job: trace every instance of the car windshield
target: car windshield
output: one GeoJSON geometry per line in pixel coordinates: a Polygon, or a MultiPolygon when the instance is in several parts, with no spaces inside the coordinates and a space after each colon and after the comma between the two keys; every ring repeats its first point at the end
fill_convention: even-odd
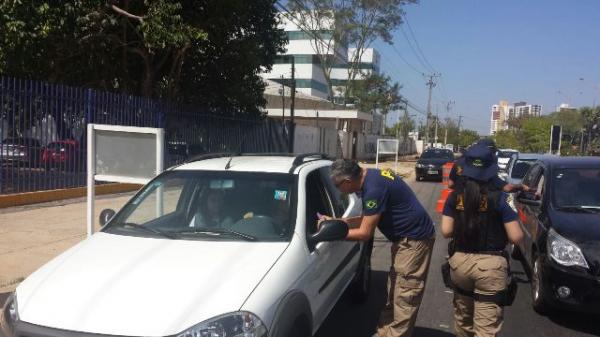
{"type": "Polygon", "coordinates": [[[553,194],[554,205],[558,208],[600,209],[600,169],[596,168],[588,168],[584,169],[574,168],[557,170],[554,174],[553,179],[553,191],[557,192],[553,194]]]}
{"type": "Polygon", "coordinates": [[[518,159],[514,164],[511,171],[511,178],[518,179],[522,179],[525,175],[535,160],[531,159],[532,160],[526,160],[518,159]]]}
{"type": "Polygon", "coordinates": [[[293,178],[290,174],[237,172],[227,171],[193,171],[175,170],[162,174],[140,190],[103,230],[115,234],[138,236],[160,236],[174,239],[213,240],[283,241],[289,239],[289,235],[293,230],[293,220],[295,201],[293,194],[293,178]]]}
{"type": "Polygon", "coordinates": [[[453,159],[453,155],[451,151],[445,150],[429,150],[422,153],[421,158],[424,159],[448,159],[452,160],[453,159]]]}

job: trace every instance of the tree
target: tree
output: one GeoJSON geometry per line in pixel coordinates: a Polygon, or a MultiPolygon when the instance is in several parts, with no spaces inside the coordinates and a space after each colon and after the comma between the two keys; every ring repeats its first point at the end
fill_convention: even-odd
{"type": "Polygon", "coordinates": [[[347,54],[339,52],[349,45],[356,47],[356,52],[352,54],[347,66],[348,80],[345,84],[344,97],[347,100],[354,95],[354,82],[361,72],[360,63],[365,50],[378,38],[387,43],[392,44],[392,32],[402,24],[402,17],[404,13],[402,7],[408,4],[416,3],[416,0],[299,0],[291,2],[291,8],[293,16],[303,30],[311,30],[317,39],[313,44],[315,50],[327,84],[330,97],[334,96],[333,83],[331,76],[331,69],[347,62],[347,54]]]}
{"type": "Polygon", "coordinates": [[[382,114],[384,119],[387,118],[387,115],[390,111],[399,110],[402,97],[399,92],[402,87],[397,83],[391,83],[391,77],[377,74],[372,74],[364,80],[363,80],[356,83],[356,106],[359,111],[370,112],[372,113],[378,111],[382,114]]]}
{"type": "Polygon", "coordinates": [[[476,142],[476,141],[480,139],[480,136],[476,131],[467,129],[463,129],[460,133],[459,144],[460,146],[465,147],[469,146],[476,142]]]}
{"type": "Polygon", "coordinates": [[[263,91],[264,85],[258,74],[262,69],[270,69],[277,53],[283,50],[285,36],[277,25],[273,0],[247,2],[240,0],[209,1],[173,0],[138,1],[122,0],[101,1],[97,0],[77,0],[64,3],[37,0],[33,1],[0,1],[0,42],[3,47],[0,53],[0,72],[21,77],[51,80],[75,86],[84,86],[145,96],[193,101],[199,98],[205,99],[200,104],[213,111],[244,111],[255,115],[260,113],[259,106],[264,105],[263,91]],[[231,88],[226,85],[231,84],[232,89],[224,92],[213,92],[214,88],[231,88]],[[211,62],[196,63],[207,59],[211,62]]]}
{"type": "Polygon", "coordinates": [[[522,148],[521,144],[519,143],[517,135],[517,131],[508,129],[510,130],[503,130],[497,131],[493,138],[498,148],[507,148],[521,150],[522,148]]]}
{"type": "Polygon", "coordinates": [[[531,117],[524,119],[522,127],[522,141],[520,150],[525,152],[540,153],[544,153],[549,151],[550,134],[552,123],[552,119],[546,115],[541,117],[531,117]]]}

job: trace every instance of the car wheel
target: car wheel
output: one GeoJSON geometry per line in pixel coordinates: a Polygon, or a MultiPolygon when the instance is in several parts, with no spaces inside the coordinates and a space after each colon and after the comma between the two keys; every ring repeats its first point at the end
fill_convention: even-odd
{"type": "Polygon", "coordinates": [[[534,256],[534,261],[531,274],[531,285],[532,305],[534,310],[540,314],[545,314],[549,312],[547,303],[544,286],[544,280],[542,272],[542,258],[539,256],[534,256]]]}
{"type": "Polygon", "coordinates": [[[421,176],[417,176],[416,179],[418,181],[422,181],[423,179],[423,177],[421,176]]]}
{"type": "Polygon", "coordinates": [[[523,257],[519,248],[513,244],[510,244],[509,248],[510,254],[511,257],[516,260],[522,260],[523,257]]]}
{"type": "Polygon", "coordinates": [[[364,303],[368,298],[370,290],[371,280],[371,255],[373,244],[373,240],[372,240],[365,244],[365,251],[361,258],[356,276],[351,285],[351,295],[354,302],[359,303],[364,303]]]}
{"type": "Polygon", "coordinates": [[[310,332],[308,328],[307,324],[303,323],[304,320],[297,320],[297,321],[293,326],[291,330],[284,336],[289,337],[310,337],[310,332]]]}

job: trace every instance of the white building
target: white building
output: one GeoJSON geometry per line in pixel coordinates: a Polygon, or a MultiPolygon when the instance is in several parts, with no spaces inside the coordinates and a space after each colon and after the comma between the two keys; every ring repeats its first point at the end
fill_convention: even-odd
{"type": "MultiPolygon", "coordinates": [[[[263,73],[262,77],[266,79],[281,83],[283,79],[287,85],[291,79],[292,57],[295,64],[295,79],[297,91],[309,95],[325,99],[332,100],[328,91],[327,80],[320,64],[323,54],[327,56],[333,66],[330,75],[333,88],[333,96],[342,96],[345,85],[348,79],[348,72],[349,62],[355,58],[356,48],[349,48],[342,44],[336,43],[332,37],[334,25],[333,19],[322,22],[318,25],[309,23],[308,27],[318,27],[318,31],[308,33],[302,30],[296,23],[299,19],[290,20],[287,14],[281,14],[281,28],[285,31],[289,41],[286,52],[276,58],[272,71],[263,73]]],[[[371,48],[366,48],[361,56],[359,64],[360,73],[355,78],[360,79],[374,71],[379,73],[380,57],[378,52],[371,48]]],[[[295,15],[300,18],[300,13],[295,15]]]]}
{"type": "Polygon", "coordinates": [[[524,101],[515,103],[509,106],[507,101],[503,100],[497,104],[492,106],[491,113],[491,119],[490,134],[492,135],[501,130],[505,130],[509,129],[508,121],[513,118],[530,117],[539,117],[542,113],[542,105],[528,104],[524,101]]]}

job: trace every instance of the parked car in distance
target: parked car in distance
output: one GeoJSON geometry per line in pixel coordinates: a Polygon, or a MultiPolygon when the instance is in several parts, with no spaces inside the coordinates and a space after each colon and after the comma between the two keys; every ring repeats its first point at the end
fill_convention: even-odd
{"type": "Polygon", "coordinates": [[[8,337],[17,329],[19,336],[204,336],[307,337],[313,335],[346,290],[357,300],[366,300],[370,286],[370,257],[372,243],[344,241],[348,231],[347,223],[337,220],[323,221],[318,229],[317,222],[321,214],[338,218],[360,215],[361,204],[356,195],[341,195],[329,177],[331,161],[320,155],[213,155],[191,159],[162,173],[148,183],[118,212],[106,209],[100,214],[101,230],[49,262],[24,280],[8,300],[0,322],[8,337]]]}
{"type": "Polygon", "coordinates": [[[533,308],[537,311],[543,313],[551,309],[560,309],[596,313],[600,312],[600,157],[569,157],[545,156],[535,162],[523,178],[523,183],[534,190],[530,192],[522,192],[517,195],[515,204],[519,215],[520,223],[525,233],[524,239],[518,247],[522,260],[531,272],[531,292],[533,308]]]}
{"type": "Polygon", "coordinates": [[[18,165],[36,167],[40,166],[42,147],[40,141],[34,138],[20,137],[13,137],[11,138],[7,138],[2,141],[0,145],[0,156],[3,162],[18,165]]]}
{"type": "Polygon", "coordinates": [[[502,172],[507,170],[507,166],[511,158],[514,154],[518,154],[518,151],[513,149],[501,149],[497,151],[498,163],[499,168],[502,172]]]}
{"type": "Polygon", "coordinates": [[[74,140],[59,140],[51,142],[43,149],[42,156],[42,163],[46,169],[57,168],[62,170],[73,171],[79,168],[83,170],[85,159],[78,143],[74,140]]]}
{"type": "Polygon", "coordinates": [[[435,148],[428,148],[420,156],[415,166],[416,181],[420,181],[426,178],[432,178],[440,180],[442,179],[443,169],[443,164],[454,161],[454,155],[451,150],[435,148]]]}

